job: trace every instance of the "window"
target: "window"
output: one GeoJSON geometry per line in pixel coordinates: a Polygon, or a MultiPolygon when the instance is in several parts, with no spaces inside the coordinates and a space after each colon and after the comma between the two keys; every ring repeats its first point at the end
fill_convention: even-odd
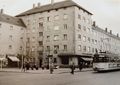
{"type": "Polygon", "coordinates": [[[30,42],[30,38],[27,38],[27,42],[30,42]]]}
{"type": "Polygon", "coordinates": [[[83,36],[83,40],[85,43],[86,39],[86,36],[83,36]]]}
{"type": "Polygon", "coordinates": [[[59,40],[59,36],[58,35],[54,35],[54,39],[55,41],[59,40]]]}
{"type": "Polygon", "coordinates": [[[0,22],[0,27],[1,29],[2,25],[0,22]]]}
{"type": "Polygon", "coordinates": [[[92,43],[94,44],[94,39],[92,39],[92,43]]]}
{"type": "Polygon", "coordinates": [[[11,34],[9,37],[10,40],[13,40],[13,36],[11,34]]]}
{"type": "Polygon", "coordinates": [[[43,22],[40,22],[39,25],[39,27],[43,27],[43,22]]]}
{"type": "Polygon", "coordinates": [[[22,31],[24,28],[21,28],[22,31]]]}
{"type": "Polygon", "coordinates": [[[43,36],[43,32],[39,32],[39,37],[42,37],[43,36]]]}
{"type": "Polygon", "coordinates": [[[67,51],[67,45],[64,45],[64,51],[67,51]]]}
{"type": "Polygon", "coordinates": [[[95,40],[95,44],[97,44],[97,40],[95,40]]]}
{"type": "Polygon", "coordinates": [[[50,26],[47,26],[47,30],[49,31],[50,30],[50,26]]]}
{"type": "Polygon", "coordinates": [[[32,51],[35,51],[35,46],[32,46],[32,51]]]}
{"type": "Polygon", "coordinates": [[[28,25],[30,25],[30,20],[28,18],[27,23],[28,21],[28,25]]]}
{"type": "Polygon", "coordinates": [[[88,47],[88,52],[90,52],[90,47],[88,47]]]}
{"type": "Polygon", "coordinates": [[[67,29],[67,24],[64,24],[64,29],[67,29]]]}
{"type": "Polygon", "coordinates": [[[81,51],[81,45],[79,45],[78,48],[79,51],[81,51]]]}
{"type": "Polygon", "coordinates": [[[82,25],[78,24],[78,29],[82,30],[81,29],[81,26],[82,25]]]}
{"type": "Polygon", "coordinates": [[[54,29],[55,30],[59,30],[59,26],[55,26],[54,29]]]}
{"type": "Polygon", "coordinates": [[[81,19],[81,15],[79,13],[78,15],[78,19],[81,19]]]}
{"type": "Polygon", "coordinates": [[[13,30],[13,26],[10,26],[10,30],[13,30]]]}
{"type": "Polygon", "coordinates": [[[59,18],[59,16],[57,14],[54,18],[56,19],[54,20],[58,20],[59,18]]]}
{"type": "Polygon", "coordinates": [[[47,46],[47,51],[50,51],[50,46],[47,46]]]}
{"type": "Polygon", "coordinates": [[[78,34],[78,39],[81,40],[81,36],[82,35],[78,34]]]}
{"type": "Polygon", "coordinates": [[[0,40],[1,38],[1,32],[0,34],[0,40]]]}
{"type": "Polygon", "coordinates": [[[83,21],[86,22],[85,16],[84,18],[83,16],[83,21]]]}
{"type": "Polygon", "coordinates": [[[87,32],[90,33],[90,28],[87,28],[87,32]]]}
{"type": "Polygon", "coordinates": [[[86,46],[83,46],[83,51],[86,52],[86,46]]]}
{"type": "Polygon", "coordinates": [[[54,54],[57,54],[59,49],[59,45],[54,45],[54,54]]]}
{"type": "Polygon", "coordinates": [[[63,18],[66,19],[68,18],[68,15],[66,14],[65,13],[63,18]]]}
{"type": "Polygon", "coordinates": [[[92,48],[92,52],[94,53],[94,48],[92,48]]]}
{"type": "Polygon", "coordinates": [[[22,48],[24,47],[20,46],[20,50],[24,49],[22,48]]]}
{"type": "Polygon", "coordinates": [[[62,35],[64,36],[64,40],[67,40],[67,34],[62,35]]]}
{"type": "Polygon", "coordinates": [[[50,21],[50,17],[47,17],[47,21],[50,21]]]}
{"type": "Polygon", "coordinates": [[[35,32],[35,27],[33,27],[32,32],[35,32]]]}
{"type": "Polygon", "coordinates": [[[42,21],[44,20],[44,17],[40,17],[39,20],[42,21]]]}
{"type": "Polygon", "coordinates": [[[12,45],[9,45],[9,49],[12,49],[12,45]]]}
{"type": "Polygon", "coordinates": [[[21,40],[23,40],[23,37],[20,37],[21,40]]]}
{"type": "Polygon", "coordinates": [[[90,42],[90,37],[88,37],[88,42],[90,42]]]}
{"type": "Polygon", "coordinates": [[[47,36],[47,41],[50,41],[50,36],[47,36]]]}
{"type": "Polygon", "coordinates": [[[32,41],[35,41],[35,37],[34,38],[33,36],[32,41]]]}
{"type": "Polygon", "coordinates": [[[86,31],[86,27],[84,26],[83,25],[83,30],[86,31]]]}
{"type": "Polygon", "coordinates": [[[38,42],[40,47],[41,46],[43,45],[43,42],[41,41],[38,42]]]}

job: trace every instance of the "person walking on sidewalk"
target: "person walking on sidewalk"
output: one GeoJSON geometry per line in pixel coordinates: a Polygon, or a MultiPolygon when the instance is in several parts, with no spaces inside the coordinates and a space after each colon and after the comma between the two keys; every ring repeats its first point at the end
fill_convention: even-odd
{"type": "Polygon", "coordinates": [[[54,66],[52,62],[49,67],[50,71],[50,74],[53,74],[54,68],[54,66]]]}
{"type": "Polygon", "coordinates": [[[74,74],[75,66],[74,62],[72,61],[71,60],[71,65],[70,66],[71,70],[71,74],[74,74]]]}
{"type": "Polygon", "coordinates": [[[25,72],[26,72],[26,63],[24,62],[22,67],[22,71],[25,72]]]}

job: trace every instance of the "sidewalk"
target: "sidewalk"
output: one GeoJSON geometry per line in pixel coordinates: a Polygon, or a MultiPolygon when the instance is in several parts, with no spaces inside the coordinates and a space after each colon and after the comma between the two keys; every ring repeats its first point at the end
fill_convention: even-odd
{"type": "MultiPolygon", "coordinates": [[[[50,71],[45,69],[46,70],[42,70],[40,67],[38,70],[33,69],[35,70],[30,70],[32,69],[25,71],[27,72],[23,72],[21,69],[17,68],[2,68],[4,69],[0,69],[0,72],[6,72],[19,73],[27,73],[40,74],[50,74],[50,71]]],[[[57,74],[70,73],[71,69],[69,68],[61,68],[57,69],[54,69],[54,70],[53,74],[57,74]]],[[[84,70],[83,68],[81,72],[93,71],[92,70],[92,68],[84,68],[84,70]]],[[[79,69],[76,68],[75,72],[80,72],[79,69]]]]}

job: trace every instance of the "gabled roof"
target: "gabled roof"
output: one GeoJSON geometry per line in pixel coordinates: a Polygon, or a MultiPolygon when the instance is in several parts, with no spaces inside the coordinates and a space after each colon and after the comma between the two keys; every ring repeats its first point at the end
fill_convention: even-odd
{"type": "Polygon", "coordinates": [[[15,25],[19,26],[26,27],[22,20],[23,19],[17,18],[19,17],[14,17],[1,13],[0,14],[0,22],[4,22],[15,25]]]}
{"type": "Polygon", "coordinates": [[[67,1],[58,2],[53,4],[50,4],[38,7],[33,8],[29,10],[18,15],[16,16],[18,17],[32,14],[39,13],[52,10],[57,9],[69,7],[76,6],[85,11],[89,14],[92,15],[92,13],[91,13],[76,3],[71,0],[67,0],[67,1]]]}

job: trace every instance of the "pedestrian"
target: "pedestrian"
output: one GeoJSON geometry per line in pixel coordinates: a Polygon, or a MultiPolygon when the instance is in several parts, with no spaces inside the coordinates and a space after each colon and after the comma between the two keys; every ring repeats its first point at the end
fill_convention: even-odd
{"type": "Polygon", "coordinates": [[[49,67],[50,71],[50,74],[53,74],[54,68],[54,66],[52,62],[49,67]]]}
{"type": "Polygon", "coordinates": [[[71,67],[71,74],[74,74],[75,67],[74,62],[71,62],[70,69],[71,67]]]}
{"type": "Polygon", "coordinates": [[[79,65],[79,70],[81,71],[83,67],[83,65],[81,61],[79,65]]]}
{"type": "Polygon", "coordinates": [[[41,67],[43,71],[45,67],[42,63],[42,67],[41,67]]]}
{"type": "Polygon", "coordinates": [[[22,71],[25,72],[26,72],[26,63],[24,62],[22,67],[22,71]]]}

